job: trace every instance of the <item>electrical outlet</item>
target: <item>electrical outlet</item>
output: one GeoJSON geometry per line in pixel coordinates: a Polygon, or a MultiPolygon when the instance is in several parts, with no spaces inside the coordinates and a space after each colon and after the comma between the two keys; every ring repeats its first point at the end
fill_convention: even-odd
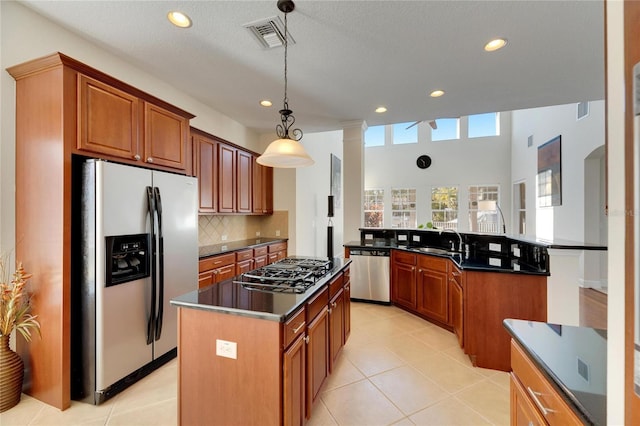
{"type": "Polygon", "coordinates": [[[256,233],[256,237],[259,237],[261,235],[260,231],[257,231],[256,233]]]}
{"type": "Polygon", "coordinates": [[[277,237],[280,236],[280,230],[276,230],[275,232],[275,236],[277,237]]]}
{"type": "Polygon", "coordinates": [[[227,241],[228,236],[226,235],[222,235],[221,238],[222,241],[227,241]]]}
{"type": "Polygon", "coordinates": [[[216,339],[216,355],[222,357],[233,359],[237,359],[237,343],[235,342],[227,341],[219,339],[216,339]]]}

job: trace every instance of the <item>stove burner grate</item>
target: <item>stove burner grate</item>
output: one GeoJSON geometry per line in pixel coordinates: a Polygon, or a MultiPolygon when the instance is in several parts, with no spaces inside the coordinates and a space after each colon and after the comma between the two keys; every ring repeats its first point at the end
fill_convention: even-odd
{"type": "Polygon", "coordinates": [[[318,279],[327,274],[330,268],[330,262],[327,260],[303,258],[286,258],[279,261],[246,273],[242,274],[239,280],[234,282],[241,284],[245,288],[249,290],[256,290],[272,292],[289,293],[304,293],[307,289],[315,284],[318,279]]]}

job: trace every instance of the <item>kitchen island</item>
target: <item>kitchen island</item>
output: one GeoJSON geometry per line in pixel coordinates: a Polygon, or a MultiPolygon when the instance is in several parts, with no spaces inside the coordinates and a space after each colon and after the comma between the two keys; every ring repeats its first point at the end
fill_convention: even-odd
{"type": "Polygon", "coordinates": [[[180,296],[170,302],[178,308],[179,327],[178,334],[178,413],[179,425],[210,423],[230,425],[271,424],[301,424],[309,417],[313,403],[348,337],[350,329],[350,301],[349,259],[333,259],[328,272],[302,293],[289,293],[249,289],[236,277],[180,296]]]}

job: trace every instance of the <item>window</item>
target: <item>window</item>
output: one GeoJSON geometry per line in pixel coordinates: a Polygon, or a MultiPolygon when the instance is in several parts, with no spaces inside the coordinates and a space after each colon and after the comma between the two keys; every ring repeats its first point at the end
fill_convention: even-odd
{"type": "Polygon", "coordinates": [[[521,182],[514,184],[514,196],[513,196],[516,215],[517,215],[518,231],[520,235],[526,235],[526,206],[525,202],[526,198],[526,187],[524,182],[521,182]]]}
{"type": "Polygon", "coordinates": [[[458,226],[458,187],[432,187],[431,199],[432,221],[434,227],[440,229],[452,229],[457,230],[458,226]]]}
{"type": "Polygon", "coordinates": [[[471,138],[493,136],[497,136],[500,134],[499,129],[499,117],[498,113],[486,113],[482,114],[472,115],[468,117],[468,137],[471,138]]]}
{"type": "Polygon", "coordinates": [[[459,139],[459,119],[455,118],[449,118],[445,119],[440,119],[436,120],[437,128],[432,130],[432,141],[438,141],[459,139]]]}
{"type": "Polygon", "coordinates": [[[501,216],[498,211],[499,205],[499,186],[495,185],[490,185],[486,186],[469,186],[469,229],[473,232],[496,233],[501,233],[502,227],[500,221],[501,216]],[[488,203],[483,203],[483,201],[492,201],[488,203]]]}
{"type": "Polygon", "coordinates": [[[370,189],[364,191],[364,227],[382,228],[384,225],[384,190],[380,189],[370,189]]]}
{"type": "Polygon", "coordinates": [[[417,143],[418,141],[417,126],[414,126],[408,129],[406,129],[414,123],[399,123],[393,125],[393,144],[404,144],[417,143]]]}
{"type": "Polygon", "coordinates": [[[386,145],[385,144],[385,125],[375,126],[370,127],[365,131],[364,140],[364,147],[382,146],[386,145]]]}
{"type": "Polygon", "coordinates": [[[417,224],[416,205],[416,189],[392,189],[392,228],[416,228],[417,224]]]}
{"type": "Polygon", "coordinates": [[[538,201],[539,207],[548,207],[552,206],[553,187],[552,170],[548,169],[542,171],[537,174],[538,192],[538,201]]]}

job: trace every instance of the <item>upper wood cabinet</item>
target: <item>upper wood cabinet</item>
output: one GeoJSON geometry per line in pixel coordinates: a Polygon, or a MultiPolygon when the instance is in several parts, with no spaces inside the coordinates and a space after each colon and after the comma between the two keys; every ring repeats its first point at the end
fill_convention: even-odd
{"type": "Polygon", "coordinates": [[[253,170],[253,213],[272,214],[273,212],[273,168],[262,165],[256,162],[257,156],[252,156],[253,170]]]}
{"type": "Polygon", "coordinates": [[[78,107],[79,125],[79,132],[77,140],[77,149],[114,156],[133,160],[140,160],[138,135],[140,116],[140,101],[137,97],[86,76],[78,74],[78,83],[79,103],[78,107]]]}
{"type": "Polygon", "coordinates": [[[189,116],[179,114],[141,98],[134,94],[82,74],[78,73],[78,104],[77,108],[78,122],[78,134],[76,148],[80,151],[86,151],[85,155],[98,154],[134,162],[143,162],[150,166],[186,171],[189,164],[187,160],[189,151],[188,136],[189,116]]]}
{"type": "Polygon", "coordinates": [[[256,162],[257,154],[234,145],[222,139],[197,129],[191,128],[194,168],[195,176],[199,178],[200,202],[199,213],[204,214],[218,213],[231,214],[273,214],[273,168],[262,166],[256,162]]]}
{"type": "Polygon", "coordinates": [[[235,211],[241,213],[252,213],[253,189],[253,182],[252,178],[253,172],[253,157],[249,152],[238,150],[236,152],[237,161],[236,180],[236,207],[235,211]]]}
{"type": "Polygon", "coordinates": [[[217,194],[218,180],[218,146],[217,142],[198,133],[192,133],[193,152],[195,153],[194,166],[195,170],[195,174],[198,178],[199,186],[199,212],[204,213],[216,213],[218,204],[217,194]]]}
{"type": "Polygon", "coordinates": [[[218,169],[219,173],[218,178],[218,211],[222,213],[231,213],[235,212],[236,202],[236,169],[237,165],[236,156],[236,148],[225,144],[220,143],[218,146],[218,169]]]}

